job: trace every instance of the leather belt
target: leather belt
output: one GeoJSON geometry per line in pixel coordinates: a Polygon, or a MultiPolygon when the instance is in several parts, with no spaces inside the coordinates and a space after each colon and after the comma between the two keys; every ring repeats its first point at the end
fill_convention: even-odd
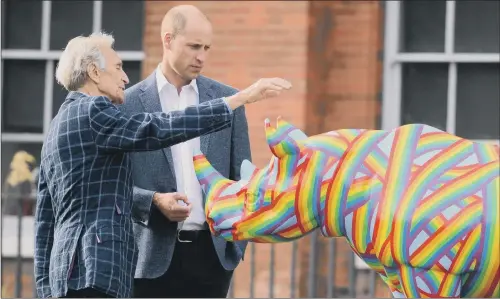
{"type": "Polygon", "coordinates": [[[177,240],[182,243],[189,243],[198,240],[201,236],[206,235],[210,235],[210,230],[209,232],[208,224],[205,223],[205,224],[202,230],[178,230],[177,233],[177,240]]]}
{"type": "Polygon", "coordinates": [[[177,232],[178,240],[178,241],[183,242],[191,242],[195,241],[200,238],[200,236],[209,234],[209,231],[207,230],[181,230],[177,232]]]}

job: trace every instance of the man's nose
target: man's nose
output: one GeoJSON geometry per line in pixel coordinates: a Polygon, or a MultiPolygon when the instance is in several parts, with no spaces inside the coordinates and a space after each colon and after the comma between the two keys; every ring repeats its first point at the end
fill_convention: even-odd
{"type": "Polygon", "coordinates": [[[129,83],[129,79],[125,72],[123,72],[123,76],[122,79],[125,84],[128,84],[129,83]]]}
{"type": "Polygon", "coordinates": [[[201,50],[203,51],[199,52],[196,58],[198,61],[203,62],[205,61],[208,54],[207,51],[201,50]]]}

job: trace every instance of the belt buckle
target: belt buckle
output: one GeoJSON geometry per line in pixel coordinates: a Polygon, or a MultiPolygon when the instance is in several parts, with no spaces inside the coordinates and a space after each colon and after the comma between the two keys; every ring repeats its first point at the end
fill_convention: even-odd
{"type": "Polygon", "coordinates": [[[183,230],[177,230],[177,240],[182,243],[190,243],[193,241],[189,240],[184,240],[180,239],[180,232],[183,230]]]}

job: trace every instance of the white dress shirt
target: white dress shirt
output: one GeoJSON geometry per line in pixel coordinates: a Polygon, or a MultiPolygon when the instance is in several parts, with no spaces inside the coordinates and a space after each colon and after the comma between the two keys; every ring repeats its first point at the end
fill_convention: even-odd
{"type": "MultiPolygon", "coordinates": [[[[176,180],[177,192],[185,194],[192,205],[190,216],[184,222],[180,222],[178,229],[187,230],[198,230],[202,229],[205,219],[201,186],[198,181],[195,173],[192,158],[194,149],[200,150],[200,137],[178,144],[171,146],[172,155],[176,180]]],[[[163,74],[159,66],[156,71],[156,79],[160,101],[163,112],[167,112],[184,109],[188,106],[199,104],[199,94],[195,78],[190,84],[182,87],[180,94],[177,92],[177,88],[168,81],[163,74]]]]}

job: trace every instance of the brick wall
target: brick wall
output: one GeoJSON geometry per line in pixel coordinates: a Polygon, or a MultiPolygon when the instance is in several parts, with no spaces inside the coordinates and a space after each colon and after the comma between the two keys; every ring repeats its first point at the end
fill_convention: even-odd
{"type": "MultiPolygon", "coordinates": [[[[382,12],[380,3],[373,1],[311,1],[309,10],[310,20],[308,47],[308,72],[306,118],[306,130],[309,135],[344,128],[360,128],[375,129],[379,110],[378,96],[381,86],[381,62],[379,58],[382,42],[382,12]]],[[[354,296],[348,293],[350,281],[349,272],[351,250],[345,239],[337,239],[334,244],[336,260],[334,274],[336,291],[334,297],[354,296]]],[[[327,293],[328,257],[328,240],[319,236],[316,255],[319,255],[317,266],[318,279],[316,285],[316,296],[325,297],[327,293]]],[[[300,249],[302,260],[300,292],[301,296],[307,296],[308,285],[307,280],[310,252],[310,241],[307,237],[301,244],[300,249]]],[[[380,278],[377,277],[376,297],[390,297],[380,278]]],[[[367,285],[366,275],[360,274],[355,279],[357,285],[367,285]]],[[[363,290],[357,289],[357,296],[363,290]]]]}
{"type": "MultiPolygon", "coordinates": [[[[261,77],[278,76],[286,78],[294,84],[293,90],[280,99],[250,105],[247,109],[253,161],[260,168],[270,161],[271,154],[265,141],[263,121],[266,117],[274,121],[279,115],[310,134],[346,127],[357,127],[374,128],[378,108],[377,96],[380,86],[380,64],[376,57],[380,47],[380,8],[378,2],[316,2],[296,1],[292,2],[212,1],[147,1],[144,46],[146,57],[143,66],[143,76],[150,74],[161,59],[162,51],[159,32],[162,17],[170,7],[179,4],[191,3],[197,6],[207,14],[213,22],[215,34],[211,54],[203,74],[238,88],[244,88],[261,77]]],[[[291,244],[275,244],[275,297],[289,297],[290,278],[291,244]]],[[[256,244],[255,297],[269,297],[269,262],[271,244],[256,244]]],[[[309,239],[302,239],[297,262],[301,267],[296,270],[296,295],[307,296],[306,290],[309,239]]],[[[249,250],[245,261],[238,267],[235,277],[235,297],[249,297],[251,259],[249,250]]],[[[337,284],[344,285],[349,250],[342,241],[337,243],[337,284]]],[[[320,280],[324,280],[325,269],[319,266],[320,280]]]]}
{"type": "MultiPolygon", "coordinates": [[[[187,3],[194,4],[208,15],[214,25],[214,40],[209,60],[204,70],[205,75],[238,88],[245,88],[258,79],[264,77],[277,76],[286,78],[292,82],[295,87],[286,96],[277,100],[254,104],[247,107],[253,162],[260,168],[268,163],[271,154],[265,141],[264,128],[264,118],[269,118],[273,121],[280,115],[300,128],[305,129],[305,117],[307,48],[308,2],[271,2],[205,1],[147,1],[144,47],[146,55],[143,71],[143,76],[150,74],[160,61],[162,53],[159,28],[163,16],[170,7],[187,3]]],[[[291,244],[280,244],[275,246],[276,252],[276,278],[275,296],[289,297],[291,244]]],[[[256,252],[255,295],[259,297],[268,297],[268,288],[270,244],[258,244],[256,252]]],[[[238,267],[235,277],[235,297],[249,297],[250,254],[246,254],[247,259],[238,267]]]]}

